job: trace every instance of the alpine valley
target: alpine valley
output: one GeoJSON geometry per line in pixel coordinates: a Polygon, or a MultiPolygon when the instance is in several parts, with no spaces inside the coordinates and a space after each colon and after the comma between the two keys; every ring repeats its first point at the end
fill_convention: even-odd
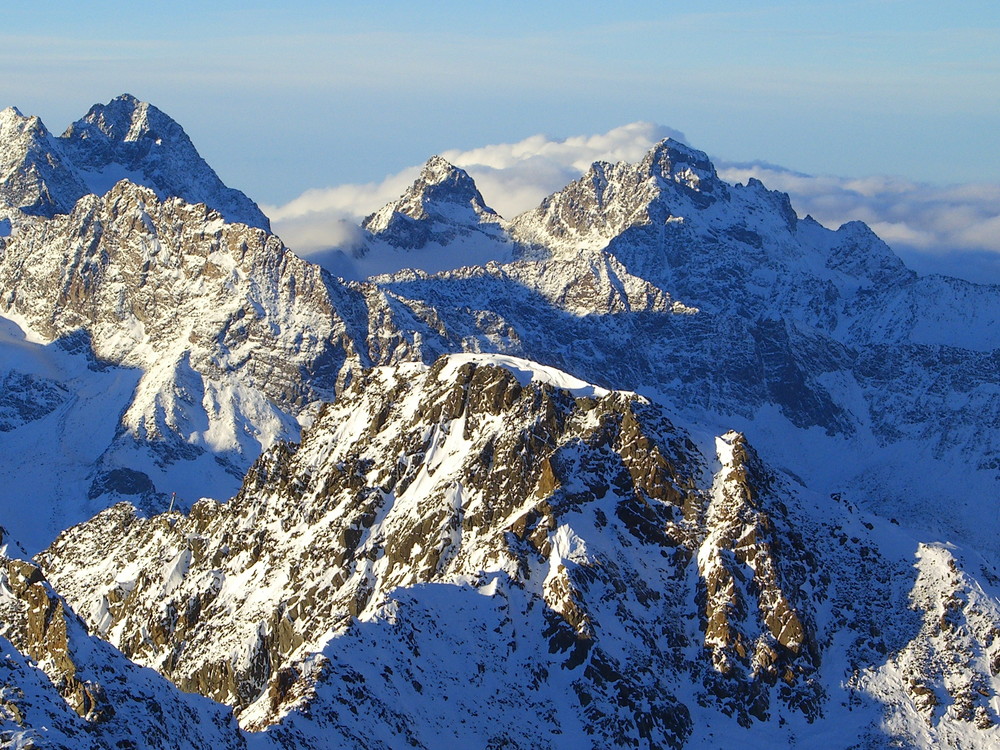
{"type": "Polygon", "coordinates": [[[862,222],[826,229],[759,182],[726,184],[704,153],[667,138],[636,163],[601,163],[530,211],[508,220],[492,210],[467,173],[434,156],[405,194],[364,220],[359,244],[335,256],[358,280],[346,280],[291,253],[253,201],[222,183],[175,121],[151,105],[125,95],[93,109],[59,136],[10,107],[0,117],[0,747],[27,748],[805,748],[996,748],[1000,731],[1000,287],[914,273],[862,222]]]}

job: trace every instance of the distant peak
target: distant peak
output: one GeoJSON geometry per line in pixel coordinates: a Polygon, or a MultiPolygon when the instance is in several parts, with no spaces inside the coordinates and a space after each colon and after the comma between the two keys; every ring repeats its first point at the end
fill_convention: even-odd
{"type": "Polygon", "coordinates": [[[644,174],[681,183],[697,190],[705,190],[707,186],[719,181],[715,168],[707,154],[672,138],[665,138],[651,148],[639,165],[644,174]]]}
{"type": "Polygon", "coordinates": [[[149,103],[142,101],[130,94],[125,93],[116,97],[106,104],[94,104],[82,119],[72,124],[64,133],[64,137],[75,137],[91,138],[100,134],[112,141],[126,142],[140,140],[145,137],[161,137],[175,131],[179,133],[183,132],[179,125],[170,117],[149,103]]]}
{"type": "Polygon", "coordinates": [[[464,174],[464,170],[458,168],[442,157],[438,155],[433,155],[428,159],[423,168],[422,173],[443,174],[448,174],[456,172],[460,172],[464,174]]]}
{"type": "Polygon", "coordinates": [[[496,215],[485,203],[472,177],[464,170],[455,166],[440,156],[432,156],[425,164],[418,178],[397,202],[396,210],[416,218],[422,218],[435,212],[434,206],[451,205],[469,206],[478,214],[496,215]]]}
{"type": "Polygon", "coordinates": [[[435,155],[428,159],[413,187],[417,189],[426,186],[433,186],[449,184],[457,193],[448,197],[466,200],[472,199],[478,192],[474,181],[465,170],[455,166],[442,157],[435,155]]]}
{"type": "Polygon", "coordinates": [[[362,227],[372,234],[380,235],[400,247],[417,247],[427,243],[432,233],[427,225],[413,222],[432,222],[452,228],[445,232],[449,237],[455,233],[471,231],[484,224],[495,225],[502,220],[485,202],[472,177],[464,170],[455,166],[442,157],[436,155],[428,159],[414,183],[397,200],[387,204],[362,222],[362,227]]]}
{"type": "Polygon", "coordinates": [[[666,175],[681,167],[691,167],[715,174],[715,167],[705,152],[700,151],[672,138],[665,138],[653,146],[644,158],[642,164],[647,165],[651,168],[659,167],[662,174],[666,175]]]}

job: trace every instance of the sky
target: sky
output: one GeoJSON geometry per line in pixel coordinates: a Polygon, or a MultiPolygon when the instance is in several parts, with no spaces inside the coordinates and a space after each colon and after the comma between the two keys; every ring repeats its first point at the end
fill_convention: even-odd
{"type": "Polygon", "coordinates": [[[380,3],[219,1],[140,5],[111,1],[92,3],[38,1],[6,8],[0,38],[0,107],[14,105],[60,132],[93,104],[126,92],[151,102],[178,121],[222,179],[271,209],[285,209],[307,191],[378,185],[412,171],[434,153],[471,154],[485,148],[598,138],[638,124],[682,135],[721,165],[751,165],[779,182],[803,188],[802,197],[791,191],[798,212],[807,203],[860,211],[905,247],[937,258],[950,249],[987,263],[1000,248],[990,220],[1000,215],[1000,147],[1000,5],[994,0],[969,0],[956,6],[913,0],[841,2],[633,2],[602,5],[563,2],[486,4],[440,0],[432,4],[386,1],[380,3]],[[978,224],[954,248],[941,245],[959,236],[960,212],[918,228],[904,214],[910,198],[934,210],[959,207],[978,224]],[[833,192],[825,204],[815,193],[825,186],[833,192]],[[804,185],[789,173],[818,178],[804,185]],[[879,183],[890,193],[870,196],[879,183]]]}

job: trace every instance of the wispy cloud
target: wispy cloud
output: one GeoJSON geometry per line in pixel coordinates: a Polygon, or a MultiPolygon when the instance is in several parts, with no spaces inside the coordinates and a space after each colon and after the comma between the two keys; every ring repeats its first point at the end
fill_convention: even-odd
{"type": "Polygon", "coordinates": [[[1000,253],[1000,184],[965,184],[938,186],[894,177],[879,176],[856,179],[842,177],[805,175],[770,165],[753,164],[741,165],[721,165],[720,175],[731,182],[744,181],[750,177],[756,177],[769,187],[789,193],[799,215],[809,214],[822,223],[834,227],[848,220],[863,220],[889,244],[939,255],[954,251],[987,251],[1000,253]]]}
{"type": "MultiPolygon", "coordinates": [[[[933,185],[895,177],[879,176],[860,178],[802,174],[773,164],[716,162],[722,178],[733,183],[756,177],[770,188],[787,192],[800,217],[808,214],[831,229],[851,220],[863,220],[919,270],[953,273],[979,279],[985,271],[990,280],[1000,281],[1000,184],[933,185]]],[[[473,149],[445,151],[440,155],[471,173],[488,204],[508,219],[537,205],[545,197],[582,175],[594,160],[637,162],[651,146],[666,136],[685,141],[683,133],[653,123],[637,122],[602,133],[554,139],[539,134],[514,143],[495,144],[473,149]]],[[[357,223],[365,216],[400,195],[418,174],[420,166],[412,166],[375,183],[345,185],[307,191],[284,206],[264,206],[276,230],[291,247],[303,255],[349,245],[358,239],[357,223]]]]}
{"type": "MultiPolygon", "coordinates": [[[[684,140],[683,133],[651,123],[637,122],[600,134],[554,139],[539,134],[515,143],[501,143],[465,151],[455,150],[445,151],[440,155],[454,164],[467,170],[476,182],[487,203],[503,216],[510,218],[537,205],[543,198],[577,178],[595,161],[638,161],[652,145],[666,137],[684,140]]],[[[411,166],[376,183],[343,185],[322,189],[309,190],[282,206],[262,206],[276,231],[292,249],[306,255],[341,246],[344,241],[352,242],[355,236],[344,232],[344,222],[357,222],[400,195],[419,173],[420,166],[411,166]]]]}

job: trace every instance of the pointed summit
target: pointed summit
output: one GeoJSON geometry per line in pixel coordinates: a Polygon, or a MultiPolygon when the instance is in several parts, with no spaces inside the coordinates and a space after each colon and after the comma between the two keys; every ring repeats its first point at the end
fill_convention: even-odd
{"type": "Polygon", "coordinates": [[[507,223],[486,204],[471,175],[439,156],[433,156],[426,162],[416,179],[399,198],[385,205],[362,221],[362,235],[357,245],[347,250],[336,249],[324,265],[335,274],[356,280],[394,272],[407,268],[433,273],[496,261],[511,261],[519,251],[507,232],[507,223]]]}
{"type": "Polygon", "coordinates": [[[414,197],[420,196],[420,201],[424,210],[430,214],[448,204],[470,206],[475,214],[482,219],[487,216],[492,220],[498,220],[499,216],[485,202],[474,181],[465,170],[456,167],[443,158],[435,155],[428,160],[418,178],[407,195],[414,197]]]}
{"type": "Polygon", "coordinates": [[[78,200],[89,193],[104,195],[122,178],[151,189],[161,198],[178,197],[189,203],[203,203],[222,214],[226,220],[269,230],[269,222],[257,205],[241,192],[227,187],[198,153],[181,126],[159,109],[127,93],[104,105],[93,105],[85,117],[72,124],[60,137],[53,137],[37,117],[26,117],[13,106],[0,111],[0,205],[41,216],[69,213],[78,200]]]}
{"type": "Polygon", "coordinates": [[[399,248],[416,248],[433,241],[445,245],[457,236],[484,229],[492,233],[499,228],[502,218],[488,206],[468,173],[439,156],[433,156],[426,163],[417,179],[399,199],[388,204],[364,220],[362,228],[399,248]]]}
{"type": "Polygon", "coordinates": [[[106,105],[94,104],[85,117],[69,126],[63,135],[64,138],[91,138],[96,136],[95,129],[111,141],[137,141],[144,137],[157,138],[183,133],[179,125],[157,108],[126,93],[117,97],[106,105]],[[160,135],[153,131],[157,125],[164,132],[160,135]]]}
{"type": "Polygon", "coordinates": [[[672,138],[666,138],[658,143],[648,152],[638,166],[643,174],[678,183],[703,192],[713,192],[719,181],[715,168],[708,156],[703,152],[692,148],[672,138]]]}
{"type": "Polygon", "coordinates": [[[574,252],[580,249],[602,249],[630,228],[640,226],[661,226],[671,219],[704,209],[728,194],[728,188],[719,178],[712,163],[706,154],[672,138],[665,138],[653,146],[638,164],[595,162],[583,177],[545,199],[540,206],[517,217],[512,222],[514,236],[520,241],[562,251],[574,252]]]}
{"type": "Polygon", "coordinates": [[[127,179],[154,189],[160,197],[178,197],[190,203],[204,203],[221,213],[227,221],[238,222],[269,230],[268,220],[253,201],[241,192],[227,187],[200,155],[181,126],[158,108],[129,94],[122,94],[105,105],[95,104],[83,118],[69,126],[59,140],[86,182],[89,192],[104,194],[120,179],[127,179]]]}
{"type": "Polygon", "coordinates": [[[421,221],[429,219],[451,225],[474,227],[482,223],[497,224],[501,219],[485,202],[474,181],[465,171],[453,165],[441,157],[434,155],[427,161],[418,177],[402,196],[365,219],[362,226],[373,234],[384,234],[407,219],[421,221]]]}

